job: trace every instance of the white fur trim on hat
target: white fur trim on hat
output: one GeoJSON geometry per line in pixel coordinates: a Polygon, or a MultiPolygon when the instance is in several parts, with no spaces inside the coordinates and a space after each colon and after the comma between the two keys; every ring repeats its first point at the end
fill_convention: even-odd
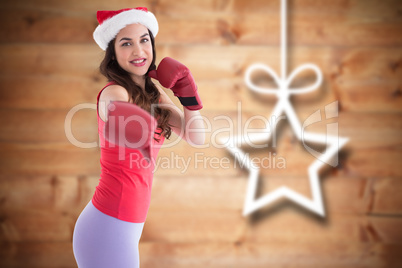
{"type": "Polygon", "coordinates": [[[124,11],[104,21],[99,25],[98,25],[93,34],[93,38],[102,50],[106,50],[109,42],[115,38],[119,31],[128,25],[137,23],[145,26],[150,30],[154,37],[157,35],[159,29],[157,20],[152,12],[135,9],[129,9],[131,10],[124,11]]]}

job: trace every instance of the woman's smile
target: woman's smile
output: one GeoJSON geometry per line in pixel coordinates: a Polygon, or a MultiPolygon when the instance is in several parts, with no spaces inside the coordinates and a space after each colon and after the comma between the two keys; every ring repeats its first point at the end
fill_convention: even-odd
{"type": "Polygon", "coordinates": [[[139,58],[141,59],[137,59],[130,61],[130,63],[137,67],[141,67],[145,65],[146,63],[146,59],[144,58],[139,58]]]}

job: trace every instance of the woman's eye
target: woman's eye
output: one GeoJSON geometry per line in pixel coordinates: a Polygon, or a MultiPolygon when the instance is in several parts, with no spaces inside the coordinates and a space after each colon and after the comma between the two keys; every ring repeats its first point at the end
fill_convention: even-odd
{"type": "Polygon", "coordinates": [[[123,42],[122,46],[127,46],[132,45],[128,42],[124,43],[123,42]]]}
{"type": "Polygon", "coordinates": [[[146,38],[145,38],[141,40],[143,43],[148,42],[150,40],[146,38]]]}

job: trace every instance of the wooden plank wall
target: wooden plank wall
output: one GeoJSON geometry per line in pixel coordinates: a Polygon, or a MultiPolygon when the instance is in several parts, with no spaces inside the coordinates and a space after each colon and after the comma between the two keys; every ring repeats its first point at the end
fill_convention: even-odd
{"type": "MultiPolygon", "coordinates": [[[[284,199],[247,218],[241,216],[247,183],[247,174],[223,148],[217,148],[217,139],[244,127],[247,120],[256,115],[268,117],[277,101],[273,98],[263,98],[250,93],[243,83],[244,70],[253,63],[263,62],[280,72],[279,23],[280,0],[126,1],[69,0],[61,1],[33,0],[5,0],[0,6],[0,117],[2,124],[0,134],[0,267],[76,267],[71,244],[73,228],[77,217],[92,195],[99,176],[99,148],[78,148],[66,138],[64,124],[68,112],[77,104],[94,104],[98,92],[106,81],[97,71],[103,53],[92,40],[92,33],[97,24],[95,16],[96,10],[117,9],[133,6],[148,6],[160,21],[160,34],[156,37],[158,61],[168,55],[186,64],[194,73],[205,108],[201,111],[208,124],[207,148],[194,148],[180,141],[172,148],[163,148],[159,156],[160,162],[155,174],[151,206],[140,245],[141,267],[192,267],[402,267],[402,138],[402,1],[395,0],[288,0],[289,71],[306,62],[316,63],[323,72],[324,82],[317,91],[291,99],[301,121],[331,102],[338,100],[340,107],[339,117],[312,125],[309,130],[325,133],[327,122],[339,124],[339,134],[351,139],[341,152],[339,168],[325,168],[320,179],[326,215],[323,219],[284,199]]],[[[261,172],[260,196],[283,184],[305,195],[310,196],[306,167],[314,160],[303,148],[285,123],[280,129],[277,148],[267,152],[276,154],[261,172]],[[279,168],[279,156],[285,160],[286,168],[279,168]]],[[[96,112],[89,107],[74,114],[71,125],[74,137],[81,142],[97,142],[96,112]]],[[[295,80],[295,84],[302,85],[314,79],[310,72],[295,80]]],[[[255,157],[269,156],[266,151],[257,150],[248,152],[255,157]]],[[[254,120],[251,126],[261,128],[264,121],[254,120]]]]}

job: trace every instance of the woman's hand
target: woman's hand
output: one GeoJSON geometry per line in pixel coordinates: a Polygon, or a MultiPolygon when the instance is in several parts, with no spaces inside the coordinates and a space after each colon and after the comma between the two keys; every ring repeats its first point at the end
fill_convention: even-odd
{"type": "Polygon", "coordinates": [[[152,156],[151,144],[157,124],[156,120],[151,114],[134,104],[122,101],[112,101],[108,106],[108,119],[105,123],[104,136],[110,143],[123,147],[134,149],[138,149],[144,157],[150,160],[152,156]]]}
{"type": "Polygon", "coordinates": [[[159,81],[161,85],[172,90],[174,93],[174,95],[178,97],[181,103],[186,109],[194,111],[199,110],[203,107],[202,103],[197,91],[197,87],[189,69],[184,65],[177,61],[169,57],[165,57],[160,63],[157,70],[152,70],[147,75],[159,81]]]}
{"type": "Polygon", "coordinates": [[[166,56],[160,63],[157,69],[149,72],[148,75],[152,78],[157,79],[162,86],[170,89],[173,91],[174,95],[178,97],[181,103],[185,108],[183,112],[175,105],[164,91],[158,87],[161,94],[161,100],[160,105],[171,111],[171,116],[169,122],[173,131],[180,137],[185,140],[190,144],[195,145],[203,145],[205,141],[204,121],[199,111],[203,106],[197,91],[197,87],[189,69],[179,62],[166,56]]]}

